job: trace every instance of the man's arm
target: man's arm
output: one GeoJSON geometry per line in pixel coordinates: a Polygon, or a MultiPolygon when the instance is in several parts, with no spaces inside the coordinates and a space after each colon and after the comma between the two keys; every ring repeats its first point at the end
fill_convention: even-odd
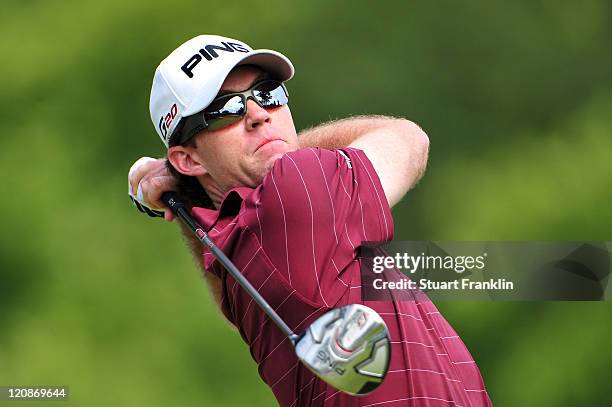
{"type": "MultiPolygon", "coordinates": [[[[349,146],[363,150],[371,161],[380,179],[388,201],[391,207],[398,202],[418,180],[424,172],[426,165],[429,141],[426,134],[415,124],[407,120],[380,116],[358,116],[321,124],[301,132],[299,138],[301,147],[319,147],[331,149],[349,146]]],[[[151,207],[161,207],[159,197],[167,190],[171,190],[174,184],[172,177],[165,168],[165,160],[160,159],[130,174],[129,181],[134,191],[140,182],[144,193],[143,201],[151,207]]],[[[201,244],[188,229],[181,226],[182,232],[197,262],[201,265],[201,244]]],[[[221,282],[217,277],[209,273],[204,273],[213,297],[219,303],[221,295],[221,282]]],[[[171,211],[166,210],[166,219],[171,220],[171,211]]]]}
{"type": "Polygon", "coordinates": [[[429,145],[429,139],[420,127],[408,120],[383,116],[358,116],[325,123],[303,131],[299,134],[300,147],[319,147],[331,149],[349,146],[363,150],[372,163],[380,179],[388,202],[391,207],[401,200],[408,190],[413,187],[422,176],[426,168],[429,145]]]}

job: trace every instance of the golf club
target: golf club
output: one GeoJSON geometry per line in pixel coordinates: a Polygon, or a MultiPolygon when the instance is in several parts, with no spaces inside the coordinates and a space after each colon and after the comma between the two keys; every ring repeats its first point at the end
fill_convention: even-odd
{"type": "Polygon", "coordinates": [[[360,304],[349,305],[326,312],[308,327],[302,335],[296,335],[228,258],[215,244],[192,216],[184,205],[173,192],[165,192],[162,196],[162,200],[193,232],[202,244],[206,246],[232,276],[291,341],[295,349],[298,359],[315,374],[330,385],[343,392],[354,395],[362,395],[370,393],[382,383],[388,370],[391,350],[388,330],[381,316],[371,308],[360,304]]]}

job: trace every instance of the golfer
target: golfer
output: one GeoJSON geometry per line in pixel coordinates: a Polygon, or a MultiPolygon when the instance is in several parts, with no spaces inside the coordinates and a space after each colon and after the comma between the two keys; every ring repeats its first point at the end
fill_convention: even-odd
{"type": "MultiPolygon", "coordinates": [[[[480,372],[461,339],[429,300],[362,302],[359,252],[363,241],[392,241],[394,231],[391,209],[421,177],[426,167],[429,139],[419,127],[408,120],[379,116],[361,116],[325,123],[297,134],[288,104],[290,96],[285,84],[295,72],[287,57],[272,50],[254,50],[240,40],[203,34],[184,43],[162,61],[155,72],[150,100],[151,119],[168,152],[164,160],[139,159],[129,173],[130,193],[140,210],[172,220],[171,211],[162,209],[161,194],[172,189],[190,206],[193,215],[225,254],[298,335],[318,317],[333,308],[361,302],[377,311],[388,325],[392,345],[389,372],[380,387],[366,396],[349,396],[324,383],[297,361],[292,344],[207,250],[185,230],[214,297],[225,317],[238,329],[258,366],[259,374],[273,392],[281,406],[491,406],[480,372]]],[[[325,87],[317,89],[320,98],[326,98],[325,87]]]]}

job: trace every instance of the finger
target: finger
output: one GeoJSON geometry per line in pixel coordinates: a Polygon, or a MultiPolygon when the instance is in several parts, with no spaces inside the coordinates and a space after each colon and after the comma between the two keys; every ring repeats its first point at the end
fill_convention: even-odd
{"type": "Polygon", "coordinates": [[[169,209],[166,209],[164,212],[164,218],[167,222],[171,222],[174,220],[175,216],[173,212],[169,209]]]}
{"type": "Polygon", "coordinates": [[[134,196],[134,190],[136,192],[137,186],[144,176],[157,170],[161,167],[165,167],[165,160],[163,159],[156,160],[156,159],[149,157],[141,157],[132,165],[128,173],[128,185],[129,189],[128,193],[134,196]]]}
{"type": "Polygon", "coordinates": [[[165,208],[164,204],[161,200],[161,195],[165,192],[174,190],[176,186],[176,182],[173,176],[157,176],[143,179],[139,185],[141,191],[142,197],[141,201],[151,208],[165,208]]]}

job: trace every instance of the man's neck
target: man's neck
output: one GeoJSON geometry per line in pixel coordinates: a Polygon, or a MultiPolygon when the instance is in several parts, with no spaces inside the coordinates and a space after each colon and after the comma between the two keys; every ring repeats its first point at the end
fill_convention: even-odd
{"type": "Polygon", "coordinates": [[[197,177],[200,183],[207,193],[212,201],[215,209],[219,208],[224,197],[227,191],[222,188],[207,174],[202,176],[197,177]]]}

